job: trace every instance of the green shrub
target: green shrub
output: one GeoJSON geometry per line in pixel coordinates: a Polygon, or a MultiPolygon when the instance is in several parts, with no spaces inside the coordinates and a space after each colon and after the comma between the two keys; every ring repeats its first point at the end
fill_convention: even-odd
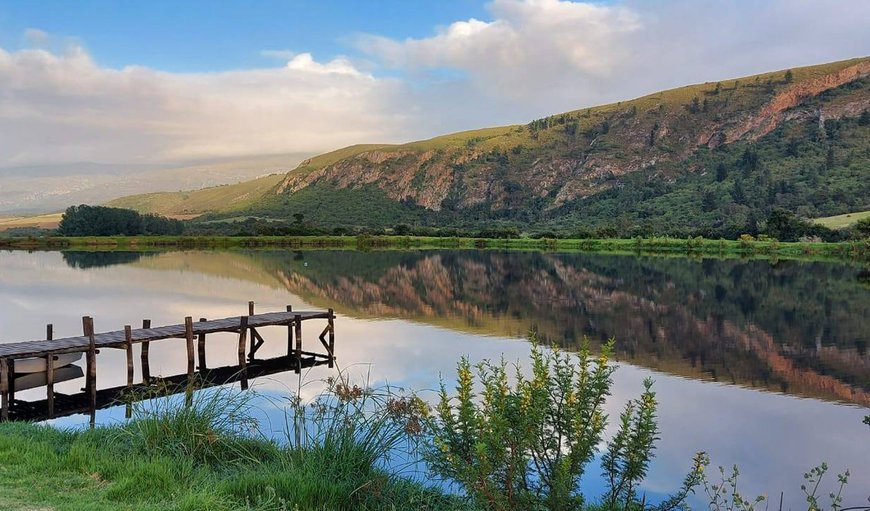
{"type": "MultiPolygon", "coordinates": [[[[587,340],[578,355],[543,350],[535,344],[532,350],[532,375],[528,379],[516,367],[514,384],[510,385],[506,363],[483,362],[476,367],[476,376],[467,358],[459,362],[456,395],[451,397],[442,382],[436,413],[429,422],[432,436],[426,459],[434,473],[458,484],[477,507],[490,510],[519,509],[570,510],[583,508],[587,503],[579,487],[589,463],[597,453],[608,420],[603,406],[611,388],[614,368],[609,362],[613,342],[604,346],[599,357],[591,354],[587,340]],[[474,394],[475,382],[482,386],[481,395],[474,394]]],[[[647,380],[641,397],[628,403],[621,415],[618,429],[608,444],[602,459],[602,467],[607,488],[602,504],[608,509],[628,509],[638,504],[637,487],[645,477],[658,435],[655,395],[652,391],[652,381],[647,380]]],[[[662,509],[673,509],[682,505],[688,492],[700,482],[701,460],[700,456],[679,492],[662,504],[662,509]]]]}

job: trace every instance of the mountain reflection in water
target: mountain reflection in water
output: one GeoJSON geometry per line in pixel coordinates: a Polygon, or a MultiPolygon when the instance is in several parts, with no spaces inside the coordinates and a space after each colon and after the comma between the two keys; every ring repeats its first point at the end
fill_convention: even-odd
{"type": "Polygon", "coordinates": [[[139,260],[137,265],[155,268],[186,268],[285,288],[316,306],[333,308],[351,316],[408,319],[475,333],[520,337],[534,328],[543,342],[570,349],[577,347],[585,335],[595,343],[615,337],[618,357],[631,363],[684,376],[870,406],[870,356],[866,350],[870,335],[870,288],[857,280],[861,268],[825,262],[714,260],[596,255],[474,251],[378,252],[318,251],[314,252],[252,251],[248,252],[173,252],[139,260]]]}

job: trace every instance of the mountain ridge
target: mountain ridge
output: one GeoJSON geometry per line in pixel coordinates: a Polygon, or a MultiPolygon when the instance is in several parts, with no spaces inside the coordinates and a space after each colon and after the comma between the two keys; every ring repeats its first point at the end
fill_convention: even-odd
{"type": "MultiPolygon", "coordinates": [[[[773,197],[779,192],[770,188],[803,183],[774,153],[784,137],[799,145],[800,167],[818,166],[819,152],[841,152],[842,143],[825,132],[837,129],[859,142],[859,148],[844,147],[850,167],[828,172],[827,180],[852,179],[866,174],[868,157],[862,152],[868,137],[864,125],[838,124],[840,120],[860,117],[870,106],[870,57],[842,61],[671,89],[631,100],[557,114],[523,124],[471,130],[403,144],[366,144],[350,146],[305,160],[251,207],[234,210],[232,214],[279,218],[302,214],[316,223],[383,227],[397,221],[433,225],[492,222],[576,226],[584,223],[577,213],[622,192],[633,182],[644,180],[664,189],[685,182],[696,188],[711,188],[697,181],[720,165],[738,166],[737,156],[728,152],[736,146],[759,147],[764,170],[752,168],[742,187],[759,173],[772,173],[762,184],[773,197]],[[336,203],[353,206],[355,202],[390,211],[385,217],[365,215],[361,207],[342,208],[353,213],[341,216],[336,203]]],[[[862,187],[845,197],[840,211],[832,204],[811,204],[809,184],[795,204],[772,204],[808,213],[838,214],[870,204],[870,193],[862,187]]],[[[760,196],[759,206],[730,202],[744,221],[751,212],[765,215],[760,196]]],[[[635,224],[651,214],[632,205],[624,209],[635,224]]],[[[588,224],[601,224],[609,215],[597,212],[588,224]]],[[[737,186],[734,179],[724,179],[726,185],[737,186]]],[[[655,192],[651,198],[659,201],[664,194],[655,192]]],[[[698,192],[698,199],[710,190],[698,192]]],[[[723,190],[717,192],[725,202],[723,190]]]]}

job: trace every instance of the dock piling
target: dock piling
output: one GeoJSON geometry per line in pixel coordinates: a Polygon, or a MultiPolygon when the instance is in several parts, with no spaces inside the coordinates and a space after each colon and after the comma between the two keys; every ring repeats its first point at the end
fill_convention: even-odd
{"type": "Polygon", "coordinates": [[[185,334],[187,354],[187,372],[190,378],[192,377],[195,370],[194,361],[194,343],[193,322],[192,317],[188,316],[184,319],[185,330],[185,334]]]}
{"type": "MultiPolygon", "coordinates": [[[[93,317],[87,317],[86,319],[89,342],[87,356],[87,369],[88,371],[86,383],[87,381],[88,394],[92,409],[96,408],[97,387],[96,378],[97,371],[96,362],[96,349],[93,317]]],[[[92,412],[91,419],[91,427],[95,422],[95,416],[92,412]]]]}
{"type": "Polygon", "coordinates": [[[4,421],[8,420],[9,404],[9,385],[10,373],[7,359],[3,358],[0,358],[0,420],[4,421]]]}
{"type": "MultiPolygon", "coordinates": [[[[202,331],[198,336],[198,366],[199,370],[203,370],[207,368],[205,347],[206,343],[206,334],[202,331]]],[[[208,320],[205,318],[200,318],[199,322],[205,322],[208,320]]]]}
{"type": "Polygon", "coordinates": [[[302,319],[301,315],[297,314],[294,316],[295,336],[295,351],[297,366],[297,371],[301,373],[302,361],[302,327],[301,325],[302,319]]]}
{"type": "MultiPolygon", "coordinates": [[[[50,353],[46,357],[46,398],[49,418],[53,418],[54,414],[54,362],[55,356],[50,353]]],[[[50,341],[53,340],[53,324],[46,324],[46,340],[50,341]]]]}
{"type": "MultiPolygon", "coordinates": [[[[150,344],[147,340],[142,342],[141,353],[142,375],[143,383],[147,385],[150,383],[150,375],[149,352],[150,344]]],[[[142,326],[143,329],[151,329],[151,319],[143,319],[142,326]]]]}
{"type": "Polygon", "coordinates": [[[132,389],[134,374],[132,332],[132,328],[129,324],[124,326],[125,340],[126,361],[127,373],[127,387],[132,389]]]}
{"type": "Polygon", "coordinates": [[[241,381],[242,390],[247,389],[248,385],[247,378],[245,377],[247,365],[245,355],[245,348],[248,329],[249,317],[243,315],[240,319],[238,349],[238,360],[242,378],[241,381]]]}
{"type": "Polygon", "coordinates": [[[329,356],[328,367],[333,369],[335,360],[334,352],[335,344],[334,321],[334,310],[331,308],[328,309],[329,340],[328,353],[329,356]]]}
{"type": "MultiPolygon", "coordinates": [[[[291,322],[288,326],[288,331],[287,336],[288,334],[287,345],[287,354],[289,358],[292,355],[293,351],[293,345],[294,341],[293,328],[294,328],[291,322]]],[[[285,310],[289,313],[292,312],[292,305],[287,305],[285,310]]]]}

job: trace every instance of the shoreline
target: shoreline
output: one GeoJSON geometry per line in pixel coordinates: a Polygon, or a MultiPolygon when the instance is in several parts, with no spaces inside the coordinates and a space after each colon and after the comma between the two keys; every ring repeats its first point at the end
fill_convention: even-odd
{"type": "Polygon", "coordinates": [[[435,249],[525,250],[557,252],[593,252],[635,255],[698,256],[782,259],[832,260],[859,262],[870,262],[870,240],[829,243],[823,242],[800,242],[717,240],[699,238],[567,239],[382,236],[359,235],[355,236],[177,236],[0,238],[0,250],[87,250],[100,251],[259,248],[380,250],[435,249]]]}

